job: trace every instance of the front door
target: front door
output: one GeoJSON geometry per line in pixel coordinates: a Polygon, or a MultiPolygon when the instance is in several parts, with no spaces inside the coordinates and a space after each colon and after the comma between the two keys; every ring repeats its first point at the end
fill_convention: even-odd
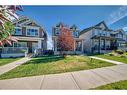
{"type": "Polygon", "coordinates": [[[29,53],[33,53],[35,49],[39,48],[38,47],[38,43],[36,42],[28,42],[27,46],[28,44],[29,53]]]}
{"type": "Polygon", "coordinates": [[[37,42],[33,42],[32,45],[32,52],[34,52],[34,50],[38,48],[38,43],[37,42]]]}

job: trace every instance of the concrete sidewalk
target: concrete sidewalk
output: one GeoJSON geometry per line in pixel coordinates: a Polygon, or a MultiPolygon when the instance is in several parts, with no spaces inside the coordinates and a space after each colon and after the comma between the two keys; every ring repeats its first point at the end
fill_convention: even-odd
{"type": "Polygon", "coordinates": [[[87,89],[94,88],[98,86],[104,85],[109,83],[116,82],[122,80],[127,80],[127,65],[125,64],[121,65],[118,65],[107,67],[100,68],[88,70],[79,71],[66,73],[56,74],[47,75],[37,76],[21,78],[17,78],[4,80],[0,80],[0,89],[52,89],[56,90],[60,89],[64,89],[68,90],[73,89],[87,89]]]}
{"type": "Polygon", "coordinates": [[[22,64],[32,59],[28,57],[25,57],[21,59],[13,62],[6,65],[0,66],[0,75],[9,71],[22,64]]]}
{"type": "Polygon", "coordinates": [[[108,62],[118,65],[125,64],[125,63],[120,62],[112,60],[102,58],[93,56],[90,56],[90,58],[96,59],[108,62]]]}

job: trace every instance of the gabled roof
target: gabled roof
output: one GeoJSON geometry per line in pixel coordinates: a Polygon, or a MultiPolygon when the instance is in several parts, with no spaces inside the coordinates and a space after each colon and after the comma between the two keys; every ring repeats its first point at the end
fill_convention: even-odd
{"type": "Polygon", "coordinates": [[[103,21],[102,21],[96,25],[94,26],[100,26],[102,24],[106,27],[104,28],[108,28],[105,22],[103,21]]]}
{"type": "Polygon", "coordinates": [[[126,35],[127,34],[123,29],[119,29],[114,32],[119,33],[121,33],[126,35]]]}
{"type": "Polygon", "coordinates": [[[15,26],[20,26],[18,27],[25,26],[36,26],[41,28],[39,29],[42,29],[44,34],[43,38],[44,36],[47,40],[47,34],[45,30],[43,29],[45,28],[43,28],[34,21],[25,16],[21,16],[17,19],[19,20],[14,20],[13,23],[15,26]]]}
{"type": "Polygon", "coordinates": [[[70,28],[71,29],[77,29],[77,27],[74,23],[70,28]]]}
{"type": "Polygon", "coordinates": [[[108,31],[112,31],[113,30],[109,29],[104,21],[101,22],[95,25],[85,29],[80,32],[79,35],[81,35],[88,31],[92,29],[103,29],[99,26],[103,24],[105,28],[104,30],[108,31]]]}
{"type": "Polygon", "coordinates": [[[36,26],[40,27],[36,22],[32,20],[25,16],[21,16],[21,17],[18,18],[20,19],[13,21],[13,23],[14,25],[19,26],[28,26],[26,25],[31,26],[36,26]]]}
{"type": "Polygon", "coordinates": [[[65,25],[61,22],[60,21],[57,25],[56,23],[56,27],[64,26],[65,25]]]}

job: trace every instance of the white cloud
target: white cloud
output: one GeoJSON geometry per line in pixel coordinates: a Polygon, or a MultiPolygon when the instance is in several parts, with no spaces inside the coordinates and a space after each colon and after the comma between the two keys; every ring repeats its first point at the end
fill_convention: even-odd
{"type": "Polygon", "coordinates": [[[108,19],[106,21],[108,25],[112,24],[116,22],[122,18],[126,16],[127,16],[127,6],[123,6],[121,7],[116,11],[115,11],[109,15],[108,19]]]}

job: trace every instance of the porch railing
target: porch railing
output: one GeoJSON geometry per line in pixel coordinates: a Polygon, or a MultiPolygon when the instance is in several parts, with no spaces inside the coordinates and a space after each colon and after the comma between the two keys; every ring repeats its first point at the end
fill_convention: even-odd
{"type": "Polygon", "coordinates": [[[124,47],[120,46],[122,47],[118,47],[118,49],[125,51],[127,51],[127,47],[123,46],[124,47]]]}
{"type": "Polygon", "coordinates": [[[9,54],[22,53],[28,53],[28,47],[3,47],[2,50],[2,52],[0,53],[5,54],[9,54]]]}

